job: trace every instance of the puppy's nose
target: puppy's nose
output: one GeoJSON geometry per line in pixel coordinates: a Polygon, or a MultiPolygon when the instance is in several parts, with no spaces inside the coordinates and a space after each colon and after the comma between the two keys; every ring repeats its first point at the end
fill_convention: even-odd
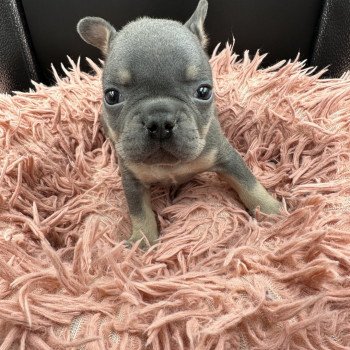
{"type": "Polygon", "coordinates": [[[153,118],[151,118],[145,122],[145,126],[148,132],[148,134],[152,139],[157,140],[164,140],[168,139],[172,136],[175,123],[173,120],[165,119],[161,118],[157,119],[153,118]]]}

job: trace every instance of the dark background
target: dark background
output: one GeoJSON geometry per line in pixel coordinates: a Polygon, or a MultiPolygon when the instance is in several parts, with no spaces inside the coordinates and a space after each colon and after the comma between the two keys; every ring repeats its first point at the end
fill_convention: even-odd
{"type": "MultiPolygon", "coordinates": [[[[137,17],[145,16],[169,18],[185,22],[197,6],[197,0],[38,0],[0,0],[0,92],[8,92],[15,89],[24,90],[29,88],[31,79],[49,84],[54,82],[51,71],[51,62],[59,70],[60,63],[68,64],[67,54],[75,61],[79,56],[83,58],[87,56],[96,60],[101,56],[98,51],[81,40],[76,31],[76,24],[83,16],[99,16],[108,20],[118,29],[137,17]]],[[[235,36],[235,52],[241,54],[247,49],[253,54],[258,49],[269,54],[263,64],[270,65],[282,59],[294,59],[299,51],[302,59],[307,59],[307,64],[322,67],[330,65],[329,76],[339,76],[350,67],[350,1],[334,0],[209,0],[209,7],[206,28],[210,40],[209,53],[220,41],[222,47],[235,36]]],[[[83,69],[87,69],[87,65],[83,62],[83,69]]]]}

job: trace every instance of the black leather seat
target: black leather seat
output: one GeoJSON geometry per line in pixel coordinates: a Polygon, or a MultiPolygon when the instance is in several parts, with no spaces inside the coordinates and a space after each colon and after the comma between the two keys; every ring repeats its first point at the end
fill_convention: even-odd
{"type": "MultiPolygon", "coordinates": [[[[76,32],[76,24],[80,18],[88,15],[104,17],[117,27],[121,27],[134,18],[141,16],[163,17],[186,21],[196,6],[198,0],[181,0],[175,1],[153,0],[118,0],[114,1],[102,0],[49,1],[45,0],[1,0],[0,5],[1,16],[0,23],[0,92],[10,92],[14,90],[29,90],[31,79],[49,84],[54,83],[50,69],[51,62],[59,69],[59,62],[67,62],[67,55],[76,60],[78,56],[88,56],[96,59],[101,56],[97,50],[82,42],[76,32]]],[[[209,0],[209,10],[206,27],[211,43],[209,51],[219,42],[224,43],[234,36],[236,40],[235,51],[241,54],[247,49],[254,53],[257,49],[270,53],[264,63],[268,65],[282,59],[295,58],[299,51],[302,59],[307,59],[309,65],[330,66],[328,76],[337,77],[350,67],[349,59],[350,53],[349,27],[350,15],[350,2],[343,0],[295,0],[291,1],[269,0],[258,1],[252,0],[209,0]]],[[[88,69],[85,64],[82,69],[88,69]]]]}

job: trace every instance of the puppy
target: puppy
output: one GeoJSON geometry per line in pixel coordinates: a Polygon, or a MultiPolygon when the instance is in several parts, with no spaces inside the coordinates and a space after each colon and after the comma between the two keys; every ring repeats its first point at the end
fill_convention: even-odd
{"type": "Polygon", "coordinates": [[[242,202],[251,213],[258,205],[262,212],[270,214],[279,213],[280,205],[255,178],[240,156],[223,135],[216,115],[213,92],[213,85],[211,69],[204,49],[207,41],[203,26],[207,12],[208,4],[206,0],[200,0],[195,12],[184,25],[175,21],[163,19],[140,18],[128,24],[118,31],[102,18],[87,17],[80,20],[77,27],[78,32],[84,41],[100,49],[106,57],[102,77],[104,96],[102,118],[105,133],[115,147],[121,172],[123,186],[128,205],[132,226],[132,233],[128,245],[142,239],[140,248],[145,248],[156,243],[158,236],[157,222],[151,207],[149,186],[154,183],[180,184],[187,181],[196,174],[207,171],[218,172],[238,194],[242,202]]]}

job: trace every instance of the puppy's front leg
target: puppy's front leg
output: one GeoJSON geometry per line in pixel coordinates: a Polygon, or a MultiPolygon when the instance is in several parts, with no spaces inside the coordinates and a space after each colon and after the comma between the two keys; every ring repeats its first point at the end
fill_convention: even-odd
{"type": "Polygon", "coordinates": [[[241,200],[250,212],[253,213],[255,208],[259,206],[261,211],[267,214],[277,214],[281,207],[280,202],[273,198],[259,182],[252,173],[236,150],[225,140],[217,156],[217,163],[215,169],[219,175],[223,177],[238,194],[241,200]]]}
{"type": "Polygon", "coordinates": [[[122,178],[123,186],[129,210],[130,217],[132,225],[132,234],[127,243],[129,246],[141,239],[140,248],[144,250],[148,247],[156,243],[158,236],[158,230],[154,212],[153,212],[151,207],[150,192],[142,183],[135,178],[131,172],[126,169],[122,169],[122,178]]]}

